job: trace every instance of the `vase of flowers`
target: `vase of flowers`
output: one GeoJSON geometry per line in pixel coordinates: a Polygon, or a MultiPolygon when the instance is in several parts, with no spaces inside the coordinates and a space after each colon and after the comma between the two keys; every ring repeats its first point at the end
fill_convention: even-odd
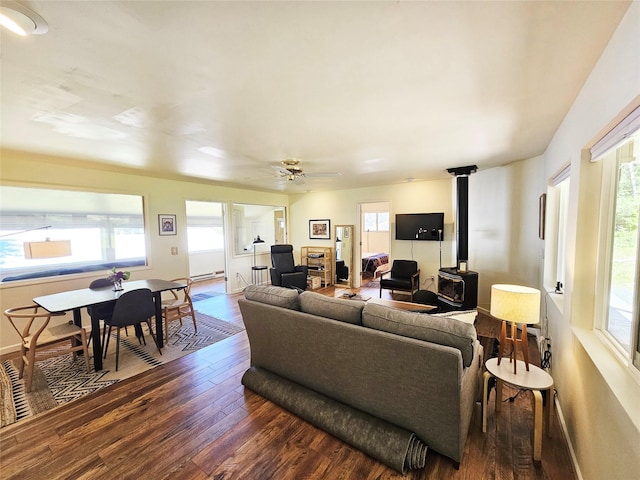
{"type": "Polygon", "coordinates": [[[110,274],[107,278],[113,285],[113,291],[119,291],[123,290],[122,283],[124,280],[128,280],[130,277],[130,272],[126,271],[119,271],[114,267],[113,267],[110,274]]]}

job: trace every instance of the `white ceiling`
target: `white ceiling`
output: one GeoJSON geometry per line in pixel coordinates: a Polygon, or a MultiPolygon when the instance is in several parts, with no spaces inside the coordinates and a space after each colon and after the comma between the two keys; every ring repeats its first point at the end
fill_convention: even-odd
{"type": "Polygon", "coordinates": [[[24,38],[1,32],[1,147],[143,170],[159,176],[182,175],[267,190],[292,192],[358,187],[447,177],[446,168],[476,164],[482,169],[542,154],[626,10],[630,2],[601,1],[425,2],[383,1],[372,2],[54,1],[22,2],[47,20],[50,32],[24,38]],[[306,178],[301,186],[277,177],[280,160],[297,157],[306,173],[341,172],[340,177],[306,178]]]}

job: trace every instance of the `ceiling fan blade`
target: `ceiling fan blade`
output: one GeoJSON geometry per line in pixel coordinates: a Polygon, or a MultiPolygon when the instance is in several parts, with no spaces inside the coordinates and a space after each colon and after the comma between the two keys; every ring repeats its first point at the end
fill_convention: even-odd
{"type": "Polygon", "coordinates": [[[341,176],[341,172],[318,172],[314,173],[306,173],[304,174],[308,177],[334,177],[341,176]]]}

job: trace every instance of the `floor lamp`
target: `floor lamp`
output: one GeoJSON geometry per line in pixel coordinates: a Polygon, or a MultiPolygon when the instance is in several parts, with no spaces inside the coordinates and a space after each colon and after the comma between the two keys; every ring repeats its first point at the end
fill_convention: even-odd
{"type": "Polygon", "coordinates": [[[258,277],[260,277],[260,284],[262,284],[262,272],[268,268],[265,266],[257,266],[256,261],[256,244],[266,243],[260,238],[259,234],[253,241],[253,257],[252,276],[252,280],[253,284],[258,284],[258,277]]]}
{"type": "Polygon", "coordinates": [[[496,284],[491,286],[491,301],[490,312],[492,316],[502,321],[498,359],[498,365],[500,365],[506,343],[512,345],[510,360],[514,365],[514,374],[516,374],[516,347],[520,344],[526,369],[529,372],[528,345],[526,328],[527,324],[538,324],[540,312],[540,291],[533,288],[515,285],[496,284]],[[511,337],[507,336],[506,321],[511,322],[511,337]],[[521,337],[517,339],[517,323],[522,325],[521,337]]]}
{"type": "Polygon", "coordinates": [[[261,239],[259,235],[257,235],[253,242],[253,266],[256,267],[256,244],[266,243],[261,239]]]}

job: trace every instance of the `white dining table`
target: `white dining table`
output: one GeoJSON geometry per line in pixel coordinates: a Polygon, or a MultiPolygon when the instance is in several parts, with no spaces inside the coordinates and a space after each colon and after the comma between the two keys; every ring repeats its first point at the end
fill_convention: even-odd
{"type": "MultiPolygon", "coordinates": [[[[156,335],[159,348],[163,348],[163,330],[161,296],[162,291],[185,289],[187,284],[159,279],[149,279],[123,282],[123,289],[115,292],[112,287],[88,288],[57,293],[33,298],[33,301],[51,313],[65,312],[72,311],[75,325],[81,326],[81,309],[101,304],[115,302],[125,292],[138,289],[150,289],[154,296],[156,315],[156,335]]],[[[100,326],[100,319],[91,314],[91,336],[93,349],[94,367],[96,371],[102,370],[102,364],[100,326]]]]}

